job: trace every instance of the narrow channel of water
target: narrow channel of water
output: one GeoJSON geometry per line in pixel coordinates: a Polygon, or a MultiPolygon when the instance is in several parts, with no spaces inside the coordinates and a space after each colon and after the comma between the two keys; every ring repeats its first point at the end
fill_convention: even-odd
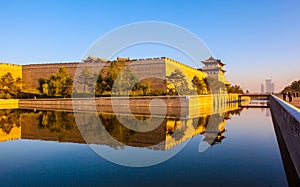
{"type": "MultiPolygon", "coordinates": [[[[275,134],[269,108],[248,108],[248,109],[229,111],[221,115],[225,120],[216,120],[214,124],[209,122],[216,114],[206,115],[191,119],[178,119],[174,118],[154,119],[161,122],[162,126],[156,128],[152,134],[134,133],[121,125],[118,121],[122,120],[133,121],[125,116],[118,116],[111,114],[99,114],[99,118],[106,130],[115,139],[122,143],[122,145],[111,142],[103,135],[96,134],[92,147],[95,146],[112,156],[129,152],[132,157],[137,160],[151,160],[154,156],[166,153],[179,148],[182,149],[171,158],[162,163],[147,167],[126,167],[108,161],[97,154],[86,144],[84,139],[81,135],[82,129],[78,130],[73,114],[69,112],[53,111],[11,110],[0,110],[0,172],[1,186],[55,186],[59,185],[86,186],[164,186],[168,185],[177,186],[288,186],[275,134]],[[202,142],[209,146],[205,150],[199,151],[202,142]],[[176,130],[182,132],[177,135],[176,130]],[[145,158],[138,158],[141,154],[145,158]]],[[[147,119],[147,116],[136,116],[137,119],[147,119]]]]}

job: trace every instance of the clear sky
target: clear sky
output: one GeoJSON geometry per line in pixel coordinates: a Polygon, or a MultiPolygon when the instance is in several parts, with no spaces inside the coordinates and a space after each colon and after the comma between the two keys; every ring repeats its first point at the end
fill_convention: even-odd
{"type": "MultiPolygon", "coordinates": [[[[255,92],[260,91],[260,85],[267,78],[272,78],[275,83],[275,88],[278,92],[286,85],[290,84],[293,80],[300,79],[300,0],[202,0],[194,1],[174,0],[124,1],[109,0],[105,1],[81,0],[22,1],[8,0],[0,0],[0,61],[19,64],[65,61],[79,61],[92,43],[104,34],[116,28],[129,23],[144,21],[160,21],[167,22],[181,26],[192,32],[204,41],[216,57],[220,59],[226,64],[227,78],[231,83],[240,85],[245,89],[255,92]]],[[[149,55],[142,53],[140,57],[167,56],[152,50],[149,55]]],[[[133,56],[134,50],[129,50],[128,54],[133,56]]]]}

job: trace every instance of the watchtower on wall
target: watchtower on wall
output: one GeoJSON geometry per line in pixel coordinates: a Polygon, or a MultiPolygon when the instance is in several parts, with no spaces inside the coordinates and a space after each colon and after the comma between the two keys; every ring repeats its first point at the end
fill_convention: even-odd
{"type": "Polygon", "coordinates": [[[228,84],[230,84],[226,81],[225,74],[226,70],[223,69],[223,67],[227,64],[224,64],[221,60],[213,58],[211,55],[207,60],[200,61],[205,65],[204,67],[199,70],[201,70],[206,73],[207,73],[208,77],[214,78],[222,82],[227,85],[228,84]]]}

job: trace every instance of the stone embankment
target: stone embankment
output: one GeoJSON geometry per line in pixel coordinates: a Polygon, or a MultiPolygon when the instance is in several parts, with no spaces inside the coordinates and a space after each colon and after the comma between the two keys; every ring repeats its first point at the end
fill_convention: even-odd
{"type": "Polygon", "coordinates": [[[286,102],[279,98],[274,95],[270,96],[270,106],[274,127],[278,141],[284,163],[286,167],[286,172],[289,176],[294,176],[294,179],[288,181],[300,181],[300,109],[286,102]],[[294,174],[289,175],[294,169],[294,174]]]}

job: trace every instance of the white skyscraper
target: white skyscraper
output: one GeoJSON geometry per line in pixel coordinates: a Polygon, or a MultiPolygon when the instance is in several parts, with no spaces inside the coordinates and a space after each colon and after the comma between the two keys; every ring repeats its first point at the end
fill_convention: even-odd
{"type": "Polygon", "coordinates": [[[274,91],[274,83],[272,83],[272,79],[266,79],[265,82],[265,89],[266,93],[273,93],[274,91]]]}
{"type": "Polygon", "coordinates": [[[264,93],[264,84],[261,84],[261,93],[264,93]]]}

